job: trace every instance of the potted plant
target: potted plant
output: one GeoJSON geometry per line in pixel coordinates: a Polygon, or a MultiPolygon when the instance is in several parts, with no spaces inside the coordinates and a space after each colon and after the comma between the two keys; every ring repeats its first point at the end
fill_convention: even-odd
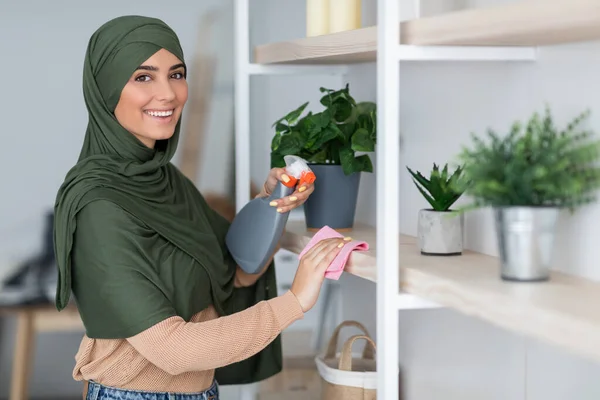
{"type": "Polygon", "coordinates": [[[592,131],[578,129],[582,122],[589,114],[588,110],[575,117],[562,131],[554,125],[550,110],[546,106],[544,116],[534,113],[524,128],[518,121],[513,124],[509,134],[502,138],[492,130],[488,130],[488,143],[472,134],[473,148],[464,148],[458,157],[465,166],[464,173],[470,184],[465,187],[465,193],[473,197],[473,202],[465,207],[463,211],[473,208],[491,206],[493,210],[501,263],[501,276],[504,280],[517,281],[547,281],[552,264],[556,223],[560,210],[567,209],[573,212],[579,207],[595,200],[595,194],[600,182],[600,170],[596,164],[599,158],[600,142],[591,139],[592,131]]]}
{"type": "Polygon", "coordinates": [[[320,102],[324,109],[319,112],[309,112],[301,117],[308,104],[308,101],[278,120],[273,125],[275,132],[271,145],[271,167],[284,167],[284,155],[295,155],[307,160],[316,176],[314,192],[304,204],[305,217],[308,230],[317,230],[326,225],[339,231],[349,230],[353,228],[361,172],[373,172],[372,162],[368,154],[356,154],[366,152],[374,152],[376,143],[376,105],[371,102],[356,102],[349,92],[349,84],[339,90],[320,88],[322,95],[320,102]]]}
{"type": "Polygon", "coordinates": [[[463,235],[464,219],[462,213],[454,213],[451,207],[460,197],[463,193],[464,189],[455,183],[462,178],[463,167],[459,167],[450,175],[447,163],[440,172],[439,166],[434,163],[428,179],[418,171],[416,172],[406,167],[413,179],[414,184],[432,208],[420,209],[418,216],[418,238],[421,254],[428,255],[461,255],[463,248],[463,235]]]}

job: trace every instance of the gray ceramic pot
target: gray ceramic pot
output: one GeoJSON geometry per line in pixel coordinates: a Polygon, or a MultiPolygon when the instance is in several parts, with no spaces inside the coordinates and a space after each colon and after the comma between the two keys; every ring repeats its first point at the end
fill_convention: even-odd
{"type": "Polygon", "coordinates": [[[360,173],[356,173],[346,176],[343,171],[341,166],[337,165],[317,164],[311,164],[310,167],[315,174],[316,178],[314,183],[315,189],[313,193],[304,204],[304,210],[307,228],[310,230],[318,230],[326,225],[339,231],[350,230],[353,228],[360,180],[360,173]]]}
{"type": "Polygon", "coordinates": [[[421,253],[425,255],[461,255],[463,250],[463,235],[464,219],[463,214],[454,215],[450,212],[441,212],[430,209],[421,209],[418,215],[418,239],[421,253]]]}

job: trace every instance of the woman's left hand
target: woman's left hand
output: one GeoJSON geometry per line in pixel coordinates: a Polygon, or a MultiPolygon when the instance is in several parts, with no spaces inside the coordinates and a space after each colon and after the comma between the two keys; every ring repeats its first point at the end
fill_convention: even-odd
{"type": "MultiPolygon", "coordinates": [[[[278,212],[282,213],[287,212],[303,204],[314,191],[314,184],[304,183],[302,185],[298,186],[293,193],[286,197],[274,200],[271,204],[271,206],[276,207],[278,212]]],[[[272,168],[270,171],[261,191],[257,197],[269,197],[275,189],[278,182],[280,181],[284,182],[288,179],[284,168],[272,168]]]]}

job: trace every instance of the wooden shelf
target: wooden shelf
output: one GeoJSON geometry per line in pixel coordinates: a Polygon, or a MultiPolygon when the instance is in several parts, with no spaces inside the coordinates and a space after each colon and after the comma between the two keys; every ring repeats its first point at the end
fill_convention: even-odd
{"type": "MultiPolygon", "coordinates": [[[[502,281],[499,276],[499,262],[497,258],[469,251],[460,256],[448,257],[422,256],[418,250],[415,237],[400,235],[400,258],[402,283],[398,290],[487,321],[503,328],[557,345],[584,356],[600,360],[600,302],[600,283],[572,276],[554,272],[550,281],[542,283],[519,283],[502,281]]],[[[354,252],[349,259],[345,272],[372,281],[376,281],[375,230],[367,226],[358,226],[349,235],[356,239],[367,241],[372,249],[367,252],[354,252]]],[[[293,221],[288,223],[281,247],[298,254],[312,237],[312,233],[307,231],[303,222],[293,221]]]]}
{"type": "MultiPolygon", "coordinates": [[[[400,36],[399,45],[442,46],[537,46],[596,40],[600,38],[600,0],[523,0],[500,6],[458,11],[435,16],[400,22],[400,36]]],[[[375,61],[377,44],[377,28],[374,26],[355,30],[289,41],[266,44],[254,47],[254,62],[260,64],[285,63],[322,64],[335,63],[350,63],[375,61]]]]}

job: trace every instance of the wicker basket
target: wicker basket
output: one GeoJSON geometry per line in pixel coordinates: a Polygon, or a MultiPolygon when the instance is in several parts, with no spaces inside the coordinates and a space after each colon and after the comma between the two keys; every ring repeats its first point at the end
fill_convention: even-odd
{"type": "Polygon", "coordinates": [[[377,380],[376,363],[374,355],[376,346],[363,325],[355,321],[343,321],[335,330],[324,355],[317,356],[315,360],[322,384],[321,400],[375,400],[377,380]],[[343,326],[354,326],[362,330],[364,334],[352,336],[344,343],[340,353],[336,352],[339,333],[343,326]],[[357,340],[365,340],[366,343],[362,354],[354,354],[351,349],[357,340]]]}

